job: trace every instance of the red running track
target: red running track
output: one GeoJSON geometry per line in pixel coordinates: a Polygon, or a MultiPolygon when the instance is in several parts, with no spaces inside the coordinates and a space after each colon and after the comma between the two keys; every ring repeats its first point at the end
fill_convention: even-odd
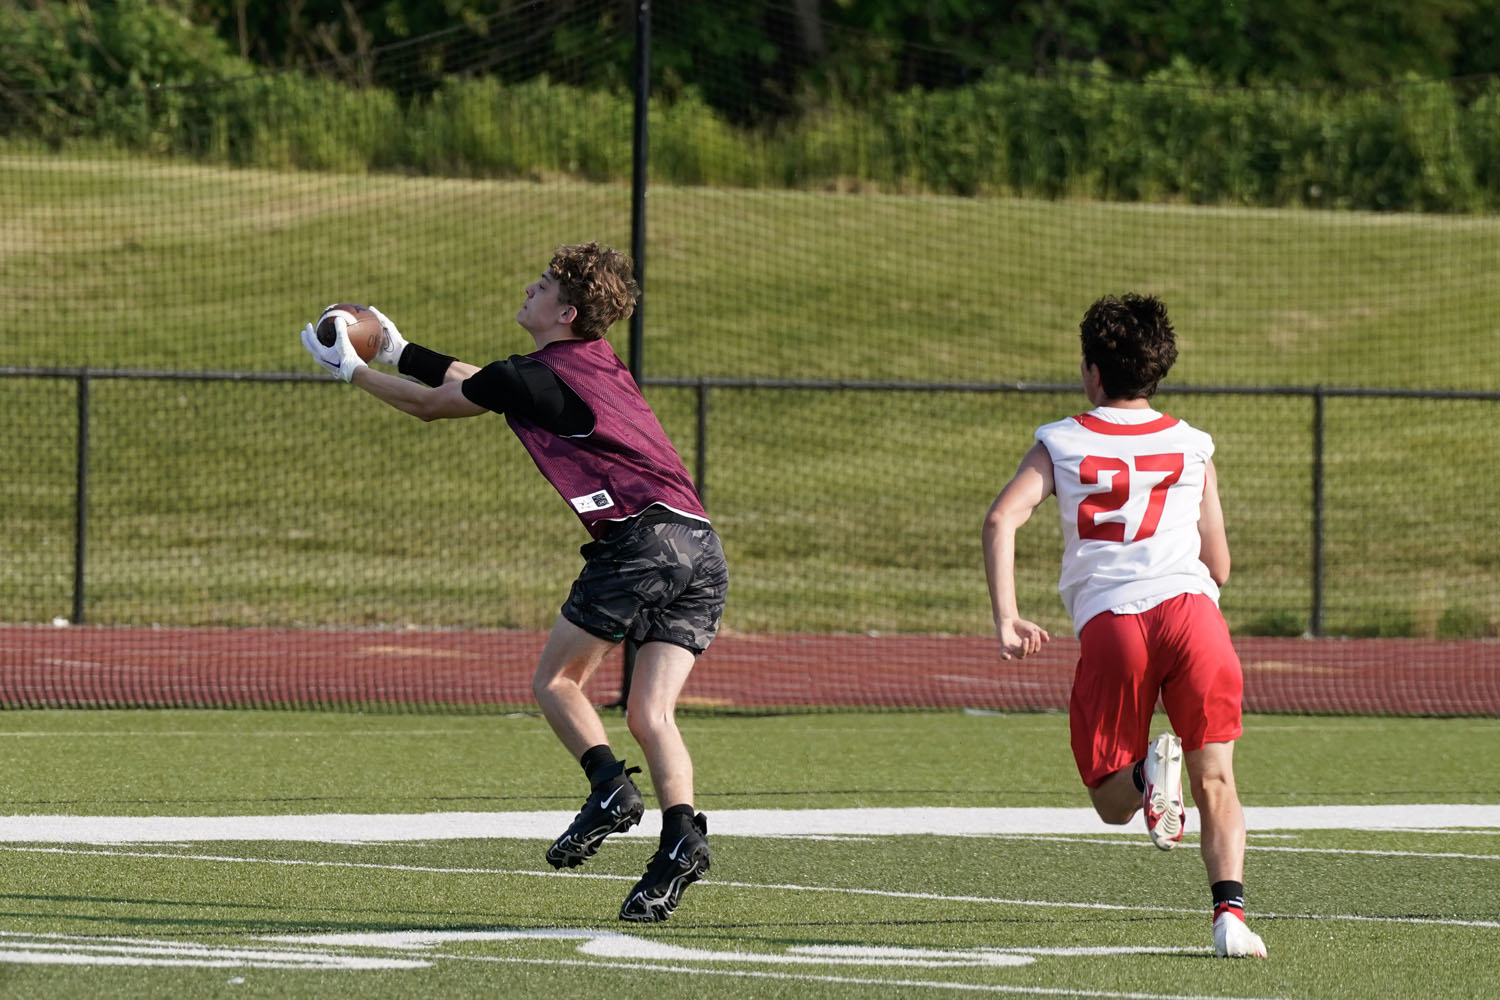
{"type": "MultiPolygon", "coordinates": [[[[11,707],[513,706],[530,704],[529,677],[546,635],[528,632],[224,629],[0,626],[0,705],[11,707]]],[[[768,635],[725,633],[702,658],[684,690],[683,705],[739,709],[811,707],[1065,709],[1077,647],[1073,639],[1056,639],[1039,655],[1020,662],[1001,662],[993,639],[984,636],[768,635]]],[[[1246,711],[1434,715],[1500,715],[1500,640],[1306,639],[1250,637],[1235,641],[1245,668],[1246,711]]],[[[617,659],[601,669],[588,691],[598,704],[618,699],[622,673],[617,659]]]]}

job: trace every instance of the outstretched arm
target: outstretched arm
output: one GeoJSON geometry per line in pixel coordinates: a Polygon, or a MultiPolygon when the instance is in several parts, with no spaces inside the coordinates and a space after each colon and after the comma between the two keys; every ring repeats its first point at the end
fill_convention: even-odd
{"type": "Polygon", "coordinates": [[[334,319],[335,339],[331,345],[323,345],[318,341],[313,324],[308,324],[301,333],[302,343],[316,362],[334,377],[353,384],[398,410],[427,421],[448,418],[470,417],[491,411],[468,400],[462,392],[462,383],[478,370],[476,366],[409,344],[385,316],[371,307],[381,323],[384,332],[383,343],[371,360],[402,367],[403,373],[423,380],[419,382],[373,370],[359,357],[348,340],[346,324],[341,318],[334,319]],[[418,363],[405,362],[414,357],[418,363]]]}
{"type": "Polygon", "coordinates": [[[449,368],[441,385],[433,387],[365,367],[356,370],[351,379],[353,384],[398,410],[426,421],[477,416],[491,411],[469,401],[463,394],[461,386],[464,379],[478,370],[475,366],[461,362],[454,362],[449,368]]]}
{"type": "Polygon", "coordinates": [[[1216,471],[1213,461],[1209,460],[1206,467],[1204,490],[1198,525],[1200,537],[1200,559],[1207,568],[1211,577],[1219,586],[1223,586],[1229,577],[1231,562],[1223,513],[1218,492],[1216,471]]]}
{"type": "Polygon", "coordinates": [[[398,368],[407,378],[400,378],[367,368],[356,369],[351,378],[353,384],[398,410],[426,421],[476,416],[490,411],[467,400],[462,391],[461,384],[479,369],[475,366],[409,343],[393,322],[373,305],[371,310],[380,321],[383,331],[382,345],[373,360],[398,368]]]}
{"type": "Polygon", "coordinates": [[[1014,583],[1015,533],[1047,496],[1053,492],[1053,473],[1050,455],[1042,444],[1037,443],[1025,455],[1014,477],[1002,490],[990,508],[983,525],[983,543],[986,569],[995,627],[1002,646],[1002,658],[1009,660],[1037,652],[1050,637],[1042,627],[1020,617],[1014,583]]]}

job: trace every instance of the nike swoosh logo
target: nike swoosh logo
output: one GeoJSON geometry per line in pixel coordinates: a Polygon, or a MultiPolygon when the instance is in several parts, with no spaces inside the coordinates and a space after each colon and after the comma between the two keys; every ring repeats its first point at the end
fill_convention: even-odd
{"type": "Polygon", "coordinates": [[[608,809],[613,800],[625,786],[624,785],[620,785],[605,799],[601,803],[601,808],[608,809]]]}
{"type": "Polygon", "coordinates": [[[677,861],[678,853],[682,845],[686,841],[687,837],[685,836],[679,840],[672,850],[668,854],[669,860],[677,861]]]}

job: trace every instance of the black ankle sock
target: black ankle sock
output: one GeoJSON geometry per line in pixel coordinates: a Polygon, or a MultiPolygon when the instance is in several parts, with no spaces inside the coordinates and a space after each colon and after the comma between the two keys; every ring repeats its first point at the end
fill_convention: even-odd
{"type": "Polygon", "coordinates": [[[1229,880],[1225,880],[1212,883],[1211,890],[1214,906],[1214,914],[1216,918],[1221,911],[1228,910],[1234,912],[1243,919],[1244,907],[1243,897],[1244,889],[1242,882],[1229,880]]]}
{"type": "Polygon", "coordinates": [[[581,755],[580,762],[587,778],[592,786],[617,776],[624,771],[624,762],[616,759],[608,744],[601,744],[590,748],[581,755]]]}
{"type": "Polygon", "coordinates": [[[1134,764],[1132,770],[1132,778],[1136,788],[1139,791],[1144,792],[1145,788],[1144,769],[1145,760],[1143,759],[1134,764]]]}
{"type": "Polygon", "coordinates": [[[694,830],[692,821],[695,814],[693,805],[688,804],[678,804],[663,811],[662,841],[675,840],[694,830]]]}

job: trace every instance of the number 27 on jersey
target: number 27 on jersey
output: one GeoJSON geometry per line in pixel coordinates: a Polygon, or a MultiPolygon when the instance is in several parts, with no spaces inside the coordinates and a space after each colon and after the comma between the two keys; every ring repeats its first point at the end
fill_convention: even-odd
{"type": "Polygon", "coordinates": [[[1132,464],[1119,457],[1086,456],[1080,464],[1079,477],[1083,485],[1098,485],[1102,476],[1108,477],[1108,490],[1091,494],[1080,502],[1077,513],[1078,534],[1081,539],[1124,542],[1126,525],[1122,519],[1099,521],[1099,515],[1121,510],[1130,501],[1133,488],[1138,492],[1144,487],[1141,481],[1151,482],[1145,515],[1131,541],[1138,541],[1151,537],[1158,528],[1169,489],[1178,482],[1184,470],[1184,454],[1137,455],[1133,459],[1134,472],[1151,474],[1132,479],[1132,464]]]}

